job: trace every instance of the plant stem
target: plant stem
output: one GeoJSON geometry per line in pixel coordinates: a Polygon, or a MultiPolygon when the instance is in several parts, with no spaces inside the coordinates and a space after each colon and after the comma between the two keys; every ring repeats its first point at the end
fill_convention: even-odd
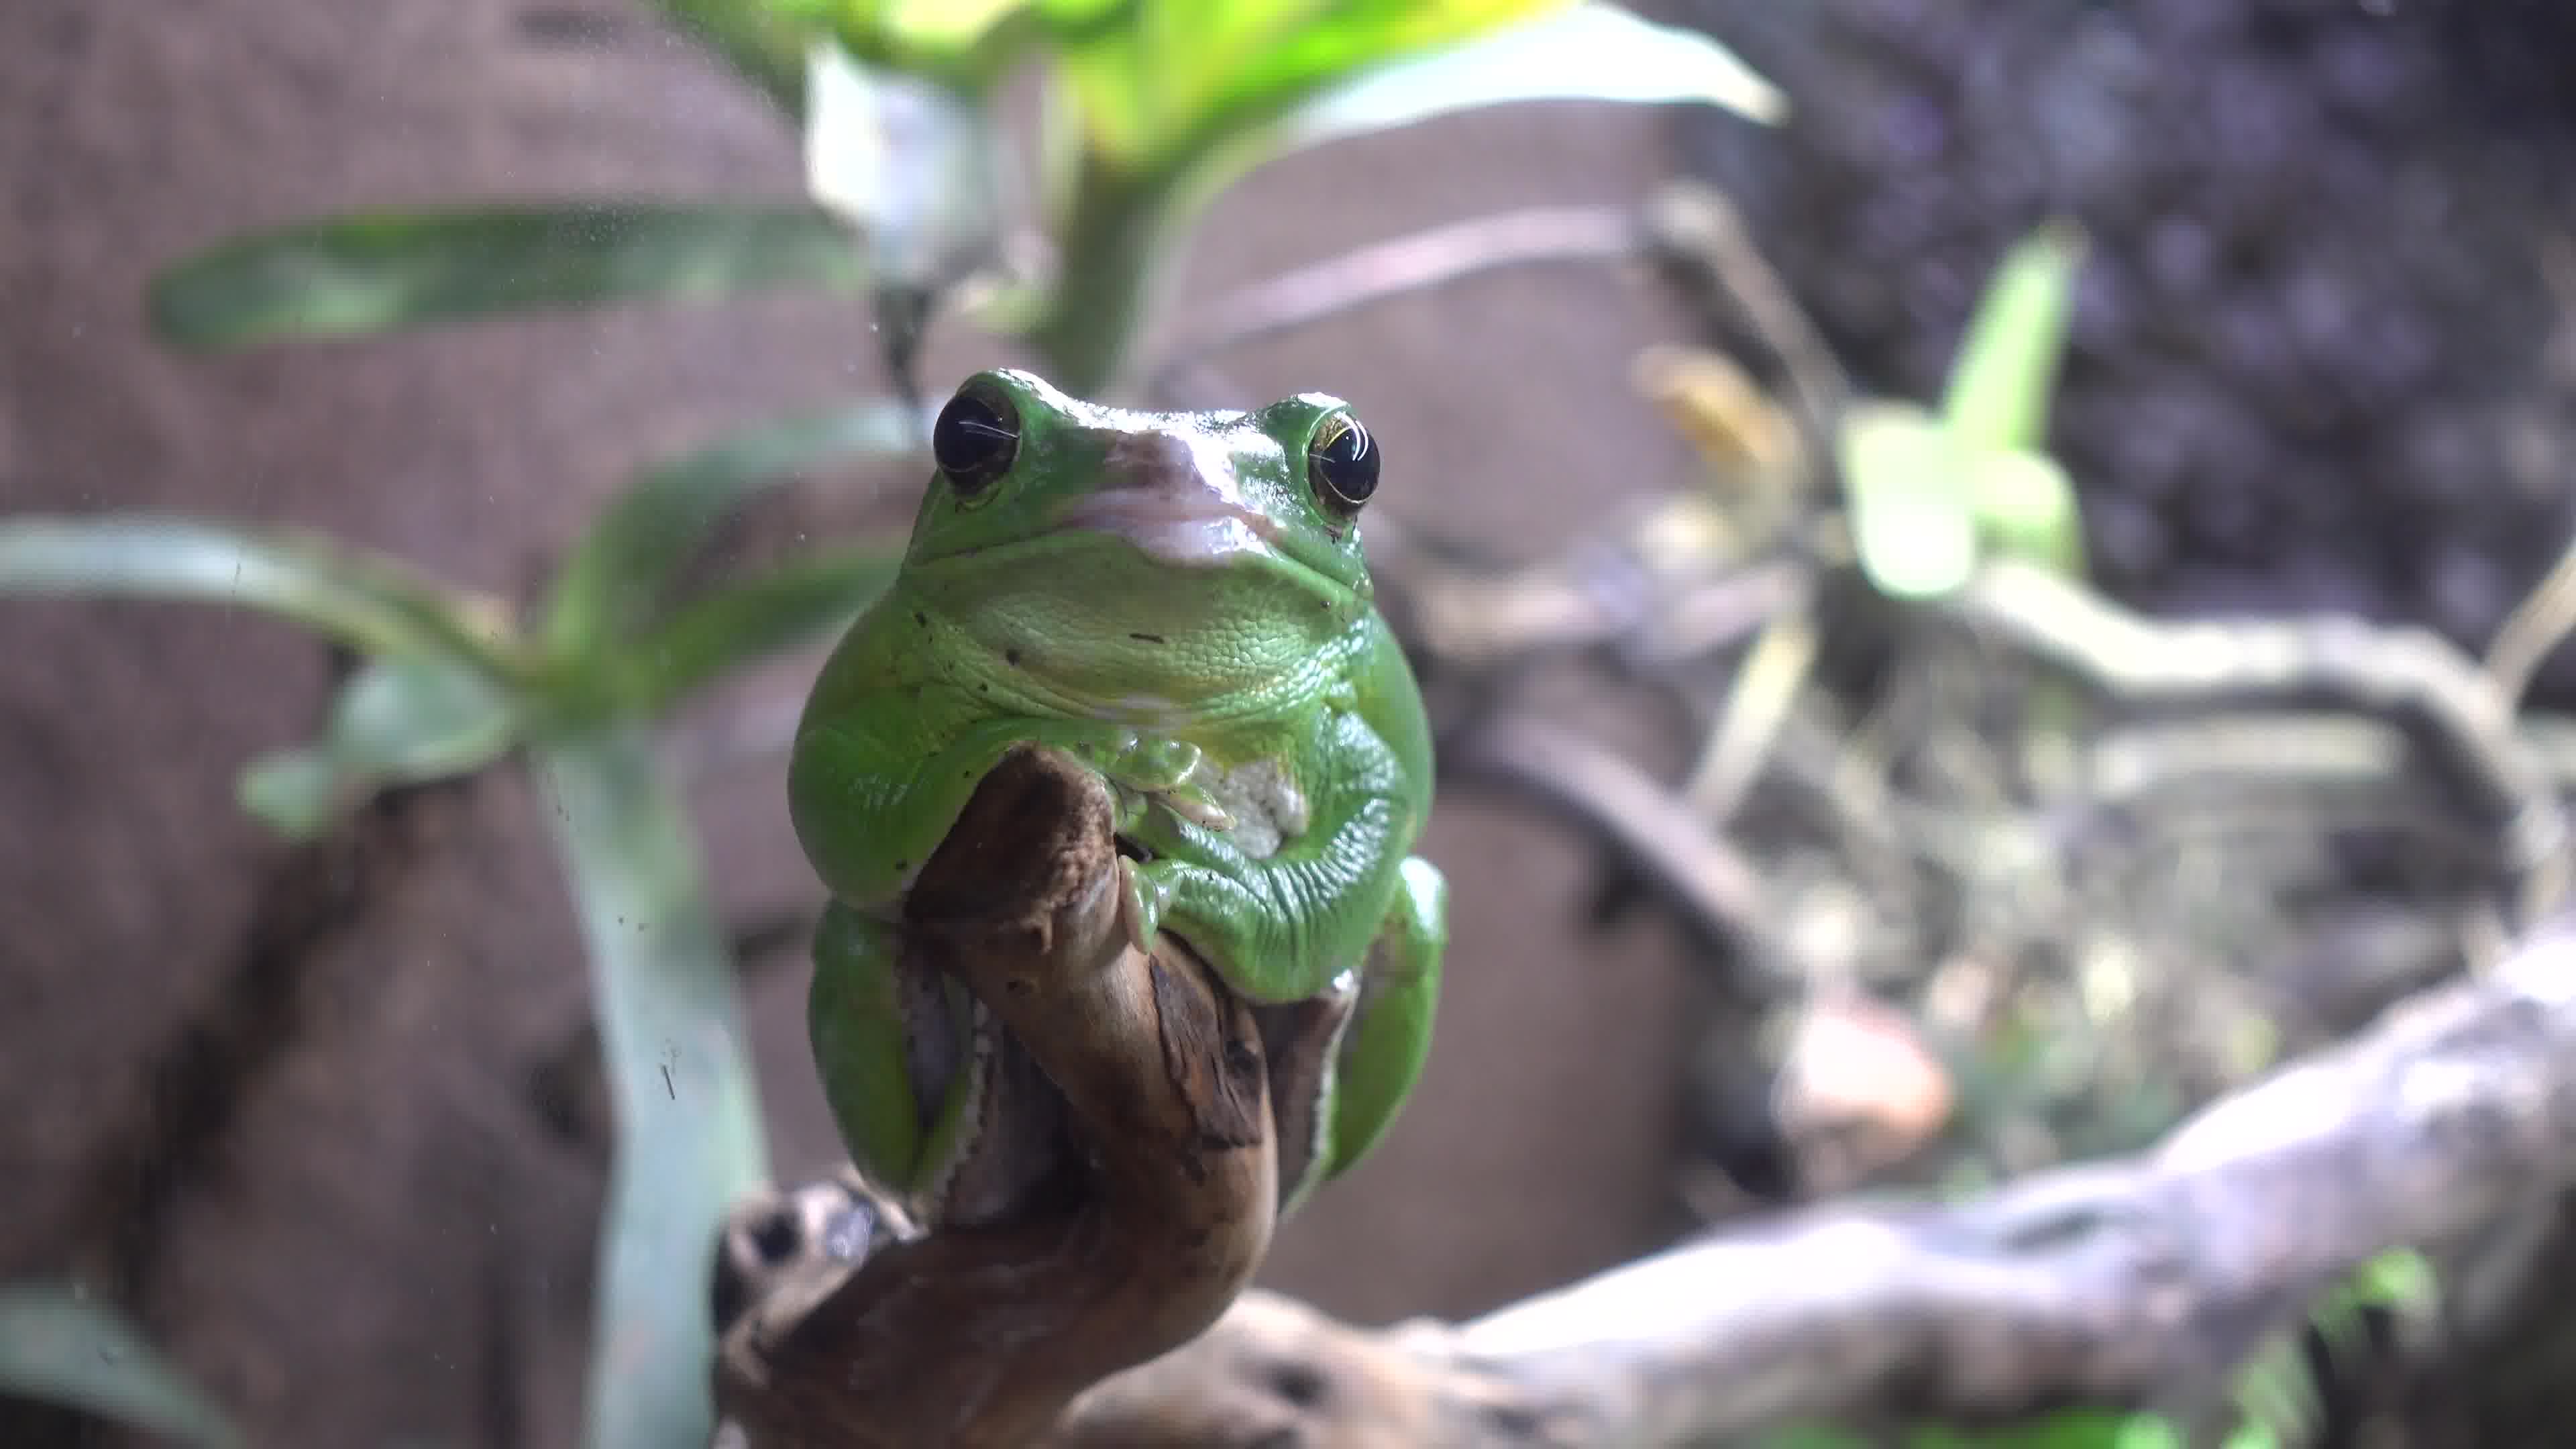
{"type": "Polygon", "coordinates": [[[1043,312],[1027,335],[1057,385],[1081,397],[1102,397],[1120,382],[1150,310],[1155,288],[1166,280],[1161,262],[1176,201],[1175,188],[1165,173],[1132,174],[1095,155],[1085,154],[1075,180],[1072,207],[1058,236],[1062,266],[1043,312]]]}
{"type": "Polygon", "coordinates": [[[626,723],[537,745],[531,753],[588,949],[598,1027],[617,1128],[599,1266],[585,1442],[597,1449],[700,1449],[712,1434],[710,1257],[727,1207],[766,1180],[765,1142],[729,955],[692,845],[693,829],[678,794],[658,775],[646,726],[626,723]]]}

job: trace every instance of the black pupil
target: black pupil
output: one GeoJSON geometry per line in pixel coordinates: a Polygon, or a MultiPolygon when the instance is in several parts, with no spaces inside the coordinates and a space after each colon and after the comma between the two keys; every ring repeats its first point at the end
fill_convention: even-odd
{"type": "Polygon", "coordinates": [[[935,462],[957,487],[970,491],[986,486],[1006,471],[1015,453],[1019,437],[1015,422],[986,400],[970,394],[956,397],[944,407],[934,425],[931,439],[935,462]]]}
{"type": "Polygon", "coordinates": [[[1334,502],[1355,510],[1375,492],[1379,477],[1380,457],[1367,430],[1357,422],[1347,420],[1327,436],[1318,439],[1310,452],[1313,471],[1334,502]]]}

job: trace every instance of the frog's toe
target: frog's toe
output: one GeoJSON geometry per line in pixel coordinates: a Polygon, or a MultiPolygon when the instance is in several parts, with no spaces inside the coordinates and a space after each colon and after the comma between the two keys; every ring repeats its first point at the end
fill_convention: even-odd
{"type": "Polygon", "coordinates": [[[1197,745],[1171,737],[1148,735],[1131,735],[1097,761],[1099,767],[1114,784],[1147,795],[1161,795],[1184,787],[1202,768],[1204,754],[1197,745]]]}
{"type": "Polygon", "coordinates": [[[1205,789],[1191,784],[1183,784],[1172,789],[1157,793],[1154,798],[1181,819],[1205,829],[1218,832],[1230,832],[1236,824],[1234,817],[1205,789]]]}
{"type": "Polygon", "coordinates": [[[1122,856],[1118,861],[1120,893],[1119,914],[1121,926],[1131,944],[1141,952],[1150,952],[1160,928],[1161,919],[1168,896],[1167,887],[1133,859],[1122,856]]]}

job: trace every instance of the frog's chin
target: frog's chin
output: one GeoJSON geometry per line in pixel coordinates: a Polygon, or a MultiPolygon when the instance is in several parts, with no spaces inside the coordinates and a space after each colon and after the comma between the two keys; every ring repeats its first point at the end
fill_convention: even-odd
{"type": "Polygon", "coordinates": [[[1254,510],[1224,500],[1213,494],[1183,498],[1144,489],[1113,489],[1087,496],[1055,521],[1058,529],[1099,533],[1123,539],[1157,561],[1173,567],[1206,568],[1257,557],[1286,561],[1277,544],[1281,531],[1277,522],[1254,510]]]}

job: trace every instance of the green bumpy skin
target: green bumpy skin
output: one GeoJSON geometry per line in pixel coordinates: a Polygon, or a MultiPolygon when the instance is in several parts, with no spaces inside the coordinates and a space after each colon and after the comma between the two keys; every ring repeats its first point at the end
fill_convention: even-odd
{"type": "Polygon", "coordinates": [[[1360,985],[1363,1006],[1320,1083],[1312,1169],[1281,1189],[1289,1202],[1366,1154],[1412,1087],[1427,1052],[1445,940],[1444,887],[1435,868],[1408,854],[1432,804],[1432,744],[1416,681],[1374,602],[1356,517],[1377,476],[1373,443],[1339,400],[1308,393],[1247,413],[1143,413],[1086,404],[1023,372],[997,370],[967,380],[933,431],[939,462],[895,582],[851,627],[811,691],[790,762],[790,812],[802,847],[834,897],[817,944],[809,1027],[828,1099],[861,1170],[897,1190],[933,1194],[969,1144],[976,1062],[922,1063],[917,1006],[900,1000],[891,923],[915,872],[953,826],[981,778],[1014,746],[1051,744],[1096,769],[1117,790],[1119,834],[1148,858],[1121,863],[1126,923],[1140,944],[1164,930],[1188,943],[1244,998],[1285,1004],[1360,985]]]}

